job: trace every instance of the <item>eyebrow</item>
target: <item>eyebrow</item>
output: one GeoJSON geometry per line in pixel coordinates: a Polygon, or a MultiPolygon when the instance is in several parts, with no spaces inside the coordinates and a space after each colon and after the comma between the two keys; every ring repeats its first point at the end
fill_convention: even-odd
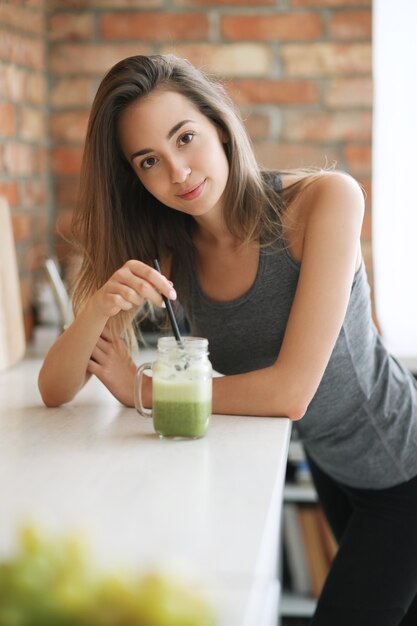
{"type": "MultiPolygon", "coordinates": [[[[172,127],[167,134],[166,139],[170,140],[177,131],[184,125],[188,123],[194,123],[194,121],[190,119],[186,119],[179,122],[172,127]]],[[[132,154],[130,158],[132,162],[134,158],[144,155],[148,153],[153,152],[153,148],[144,148],[132,154]]]]}

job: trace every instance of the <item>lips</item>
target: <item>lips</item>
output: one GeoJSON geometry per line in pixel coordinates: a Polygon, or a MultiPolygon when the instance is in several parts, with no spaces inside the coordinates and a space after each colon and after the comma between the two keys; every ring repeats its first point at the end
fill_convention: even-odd
{"type": "Polygon", "coordinates": [[[200,196],[204,189],[206,181],[206,179],[205,178],[202,182],[193,187],[192,187],[183,193],[181,194],[177,194],[179,198],[186,200],[192,200],[200,196]]]}

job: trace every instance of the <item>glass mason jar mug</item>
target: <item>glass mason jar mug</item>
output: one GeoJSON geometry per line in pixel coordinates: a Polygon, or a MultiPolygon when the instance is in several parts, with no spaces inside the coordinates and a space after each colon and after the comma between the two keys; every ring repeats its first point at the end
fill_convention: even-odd
{"type": "Polygon", "coordinates": [[[145,363],[139,366],[137,370],[135,383],[135,407],[142,416],[153,418],[154,429],[161,437],[180,438],[199,438],[205,435],[209,424],[212,410],[212,367],[208,357],[208,339],[196,337],[183,337],[181,344],[173,337],[163,337],[158,340],[156,360],[152,363],[145,363]],[[146,369],[152,370],[152,410],[145,409],[142,402],[142,377],[146,369]]]}

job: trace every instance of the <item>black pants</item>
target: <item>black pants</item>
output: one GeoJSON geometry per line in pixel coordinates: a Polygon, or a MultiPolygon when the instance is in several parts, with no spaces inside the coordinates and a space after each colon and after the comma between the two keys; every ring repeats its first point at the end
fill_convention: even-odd
{"type": "Polygon", "coordinates": [[[338,544],[339,548],[322,591],[310,626],[417,626],[417,478],[388,489],[378,490],[349,488],[333,480],[309,459],[313,479],[321,505],[338,544]]]}

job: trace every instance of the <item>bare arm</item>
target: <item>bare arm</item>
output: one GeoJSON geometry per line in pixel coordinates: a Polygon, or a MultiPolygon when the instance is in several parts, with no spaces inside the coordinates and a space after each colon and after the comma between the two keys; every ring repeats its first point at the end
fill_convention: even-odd
{"type": "MultiPolygon", "coordinates": [[[[176,297],[172,290],[172,284],[158,272],[145,264],[132,259],[116,272],[88,301],[69,328],[56,341],[47,354],[40,372],[38,383],[42,398],[47,406],[56,406],[70,401],[83,386],[91,374],[101,375],[110,388],[110,378],[105,367],[100,369],[100,362],[109,360],[100,358],[99,352],[103,353],[104,342],[109,342],[109,336],[103,333],[108,319],[122,310],[128,310],[142,305],[145,299],[149,299],[160,307],[162,303],[161,293],[172,299],[176,297]]],[[[118,387],[114,395],[124,402],[126,394],[118,394],[118,387]]],[[[126,360],[126,353],[119,349],[120,360],[126,360]]],[[[127,381],[126,386],[128,390],[132,385],[127,381]]],[[[130,374],[134,375],[134,370],[130,367],[130,374]]]]}
{"type": "Polygon", "coordinates": [[[213,411],[217,413],[286,416],[296,420],[303,416],[320,383],[342,325],[348,304],[353,278],[360,254],[360,234],[364,208],[363,194],[355,181],[349,177],[341,174],[328,174],[314,184],[305,193],[304,201],[308,207],[302,249],[300,275],[282,346],[277,360],[271,367],[243,374],[214,379],[213,388],[213,411]]]}

